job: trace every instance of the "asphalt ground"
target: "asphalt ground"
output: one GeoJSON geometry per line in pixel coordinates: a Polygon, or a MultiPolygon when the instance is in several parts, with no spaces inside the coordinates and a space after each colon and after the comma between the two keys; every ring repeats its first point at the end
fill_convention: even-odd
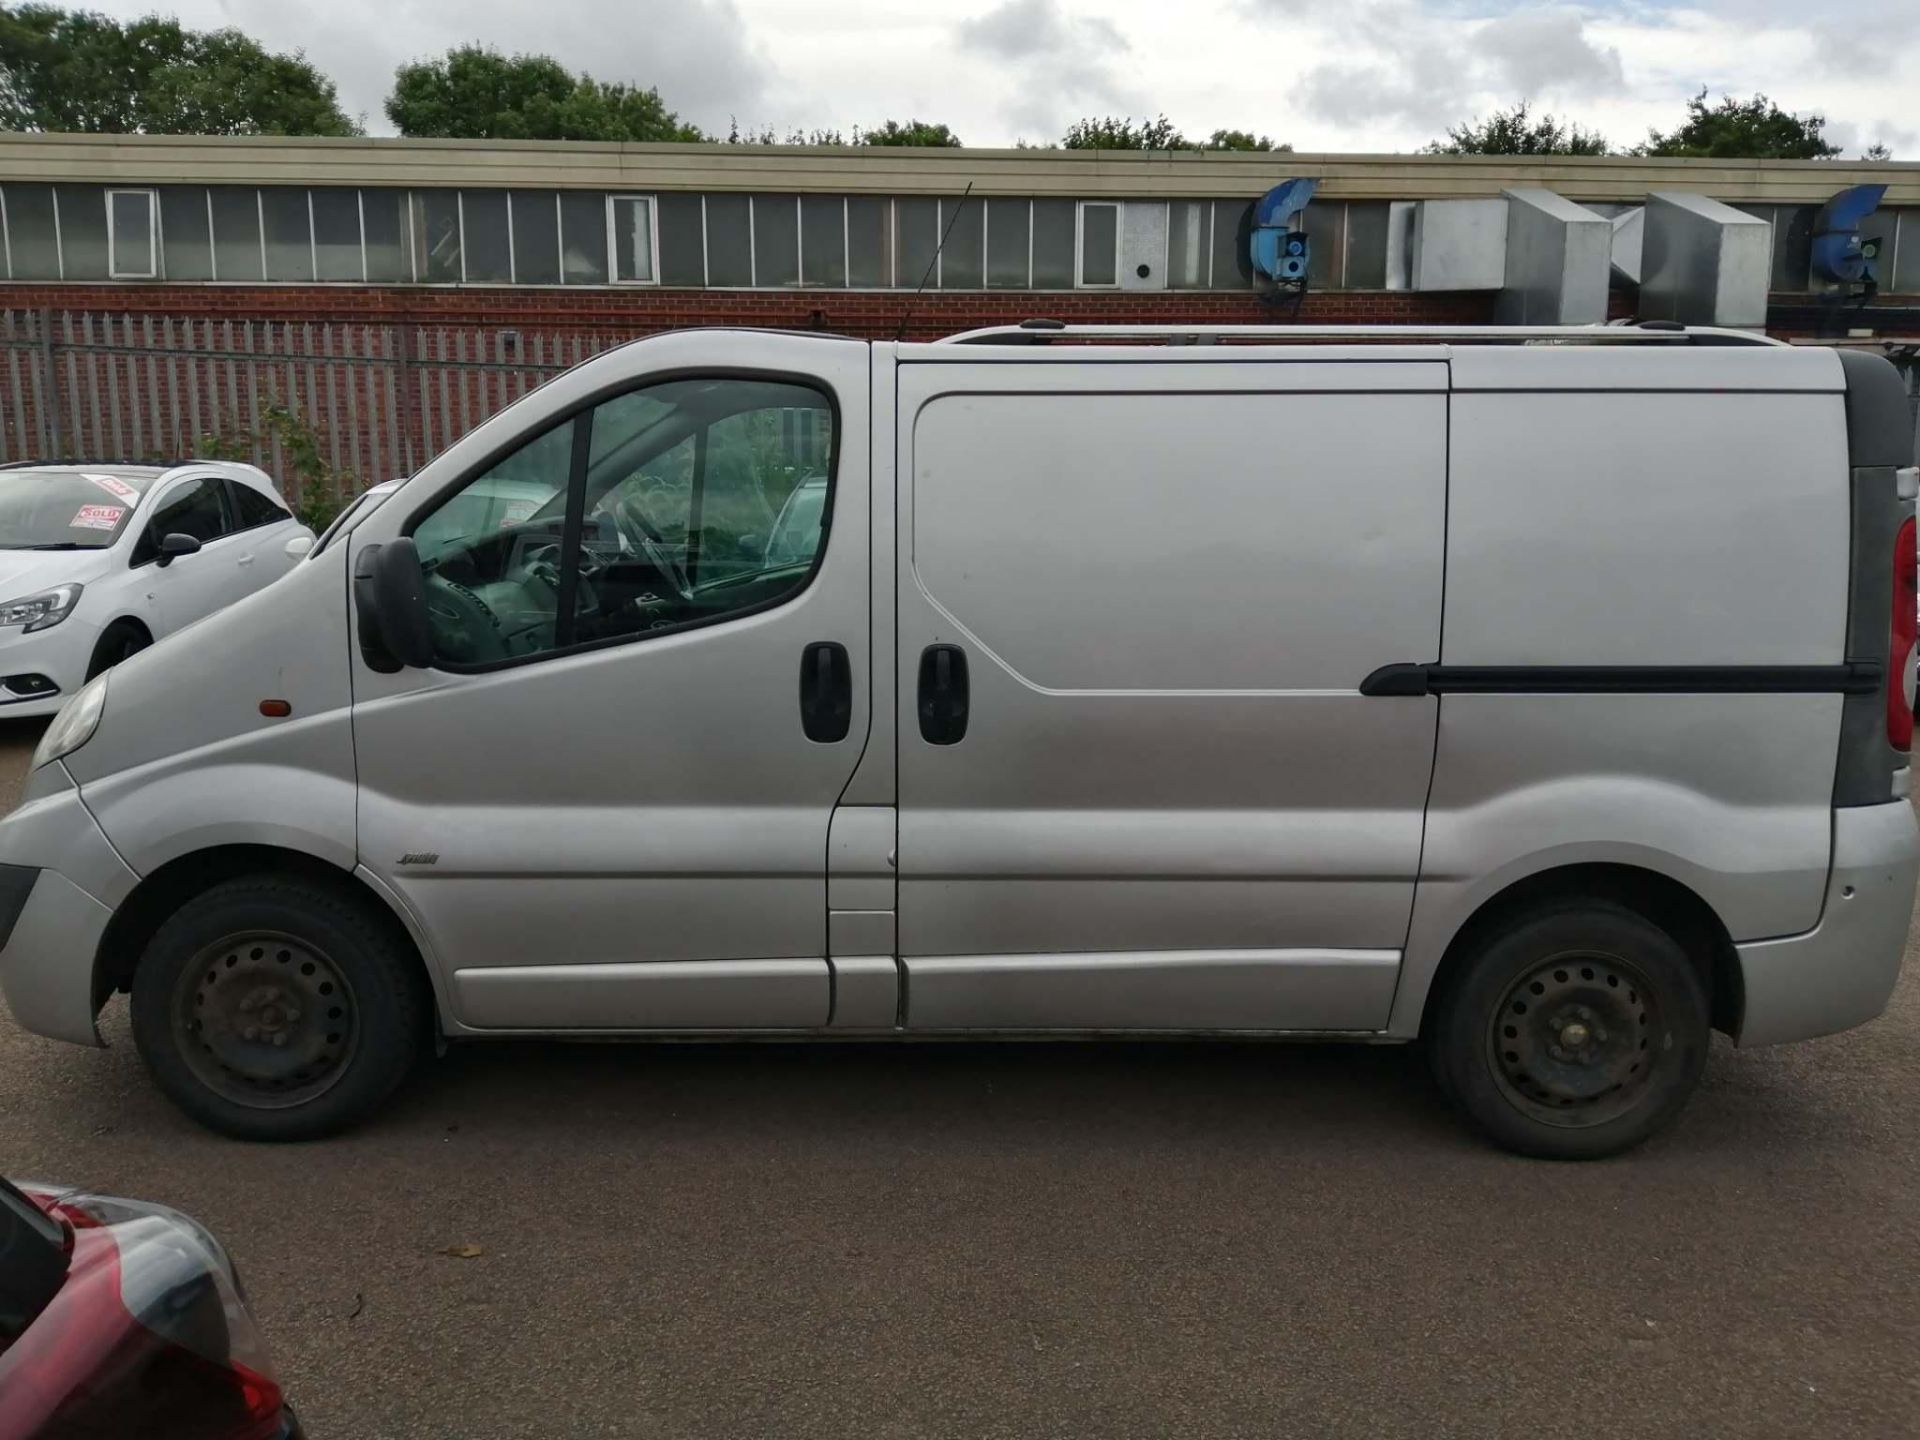
{"type": "MultiPolygon", "coordinates": [[[[1524,1161],[1488,1149],[1450,1118],[1410,1049],[1242,1045],[611,1046],[513,1043],[455,1048],[361,1132],[298,1148],[242,1145],[199,1131],[156,1096],[132,1048],[123,1000],[108,1007],[103,1053],[26,1036],[0,1013],[0,1171],[169,1202],[207,1222],[236,1258],[284,1379],[314,1436],[1409,1436],[1920,1436],[1920,973],[1910,940],[1908,971],[1888,1015],[1863,1031],[1799,1046],[1739,1053],[1718,1041],[1701,1090],[1677,1128],[1629,1157],[1583,1167],[1524,1161]]],[[[0,731],[0,804],[12,804],[38,727],[0,731]]]]}

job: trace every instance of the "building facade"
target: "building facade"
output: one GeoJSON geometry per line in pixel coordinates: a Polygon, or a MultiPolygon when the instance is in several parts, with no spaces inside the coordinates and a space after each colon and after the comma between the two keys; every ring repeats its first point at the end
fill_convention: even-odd
{"type": "Polygon", "coordinates": [[[1920,332],[1920,165],[1619,159],[963,150],[168,137],[0,136],[0,459],[81,449],[144,454],[187,449],[203,434],[257,436],[262,405],[293,407],[338,440],[343,466],[363,476],[406,470],[539,377],[589,352],[660,328],[731,323],[917,339],[1035,316],[1090,321],[1480,323],[1501,313],[1499,288],[1431,289],[1444,267],[1418,264],[1422,204],[1550,192],[1615,227],[1607,316],[1639,314],[1637,214],[1652,193],[1682,191],[1733,207],[1767,226],[1766,324],[1780,334],[1859,333],[1903,355],[1920,332]],[[1837,190],[1863,182],[1888,186],[1860,233],[1876,252],[1880,291],[1865,305],[1817,279],[1810,262],[1816,213],[1837,190]],[[1246,250],[1253,201],[1291,176],[1319,182],[1302,220],[1312,248],[1304,296],[1257,284],[1246,250]]]}

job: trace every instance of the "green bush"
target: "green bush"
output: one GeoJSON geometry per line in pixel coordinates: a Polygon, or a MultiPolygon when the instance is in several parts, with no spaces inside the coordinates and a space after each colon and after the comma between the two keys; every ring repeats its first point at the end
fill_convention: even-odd
{"type": "Polygon", "coordinates": [[[200,458],[255,463],[255,456],[278,443],[285,473],[279,478],[298,519],[317,534],[335,518],[356,489],[356,476],[351,470],[334,468],[324,455],[324,434],[292,407],[274,401],[261,409],[259,429],[252,433],[204,434],[196,450],[200,458]]]}

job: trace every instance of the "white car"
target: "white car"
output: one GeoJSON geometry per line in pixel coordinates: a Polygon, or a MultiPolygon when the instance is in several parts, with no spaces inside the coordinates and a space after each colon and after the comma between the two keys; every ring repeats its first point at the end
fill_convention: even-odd
{"type": "Polygon", "coordinates": [[[312,532],[296,520],[266,474],[250,464],[197,461],[170,467],[123,464],[29,464],[0,467],[0,717],[50,714],[86,681],[160,638],[254,593],[289,571],[313,544],[312,532]]]}

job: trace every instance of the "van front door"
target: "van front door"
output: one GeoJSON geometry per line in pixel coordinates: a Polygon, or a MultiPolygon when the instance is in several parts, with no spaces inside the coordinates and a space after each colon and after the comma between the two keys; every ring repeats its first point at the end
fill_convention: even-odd
{"type": "Polygon", "coordinates": [[[832,1000],[826,945],[825,865],[830,816],[866,739],[869,718],[868,355],[865,345],[790,336],[664,336],[598,360],[540,392],[540,420],[510,425],[524,404],[471,436],[352,534],[354,551],[410,534],[421,555],[436,658],[432,667],[382,675],[356,650],[355,743],[359,770],[361,863],[402,896],[427,935],[458,1022],[468,1028],[596,1031],[801,1028],[827,1024],[832,1000]]]}
{"type": "Polygon", "coordinates": [[[1410,918],[1439,702],[1427,697],[1362,698],[1362,678],[1400,656],[1438,657],[1445,494],[1446,366],[1397,358],[1260,360],[1222,348],[1179,365],[1137,351],[1124,359],[902,364],[900,374],[899,799],[898,922],[910,1026],[919,1029],[1366,1031],[1385,1026],[1410,918]]]}

